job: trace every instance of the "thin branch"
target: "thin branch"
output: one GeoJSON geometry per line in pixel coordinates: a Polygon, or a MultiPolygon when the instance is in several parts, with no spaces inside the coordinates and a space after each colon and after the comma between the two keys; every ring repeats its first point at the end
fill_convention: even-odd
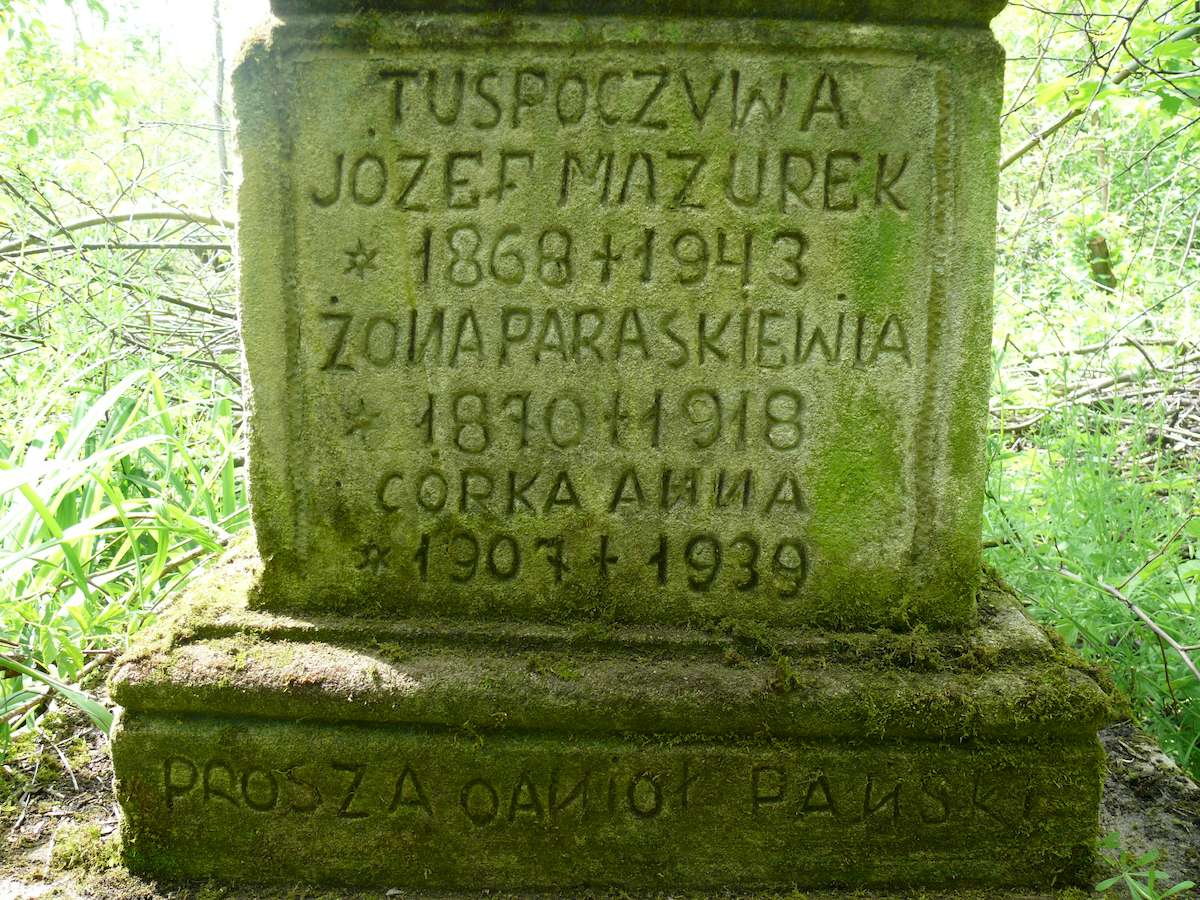
{"type": "Polygon", "coordinates": [[[21,247],[14,251],[7,252],[0,247],[0,257],[14,257],[25,258],[38,255],[77,252],[87,252],[101,250],[129,250],[144,251],[167,250],[182,250],[198,252],[229,252],[233,247],[227,243],[205,243],[184,241],[178,242],[126,242],[110,241],[108,242],[89,242],[77,244],[64,244],[36,247],[29,249],[21,247]]]}
{"type": "Polygon", "coordinates": [[[108,215],[99,215],[64,224],[54,232],[44,237],[32,237],[21,241],[0,246],[0,255],[11,255],[33,244],[38,245],[47,243],[52,239],[72,232],[102,225],[119,226],[129,222],[146,221],[174,221],[233,230],[236,228],[236,220],[228,214],[221,215],[200,213],[179,209],[156,209],[134,210],[122,212],[114,212],[108,215]]]}
{"type": "MultiPolygon", "coordinates": [[[[1091,105],[1090,99],[1087,105],[1072,108],[1049,125],[1034,134],[1024,143],[1002,160],[999,171],[1005,170],[1062,128],[1088,111],[1091,105]]],[[[1111,80],[1111,84],[1118,85],[1146,67],[1141,61],[1134,61],[1119,71],[1111,80]]],[[[1191,26],[1173,34],[1167,40],[1171,42],[1185,40],[1200,33],[1200,26],[1191,26]]],[[[1098,93],[1102,85],[1098,85],[1093,97],[1098,93]]]]}
{"type": "Polygon", "coordinates": [[[1155,634],[1158,639],[1171,647],[1179,656],[1198,682],[1200,682],[1200,670],[1190,656],[1186,648],[1181,645],[1155,622],[1147,613],[1119,590],[1098,579],[1094,582],[1089,581],[1063,567],[1057,571],[1061,576],[1072,582],[1097,589],[1120,601],[1155,634]]]}

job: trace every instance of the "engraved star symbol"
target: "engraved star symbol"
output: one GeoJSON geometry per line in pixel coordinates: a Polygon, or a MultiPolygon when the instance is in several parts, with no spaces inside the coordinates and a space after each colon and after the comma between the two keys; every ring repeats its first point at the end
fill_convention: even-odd
{"type": "Polygon", "coordinates": [[[381,413],[367,408],[366,402],[360,399],[357,408],[343,410],[347,423],[344,436],[348,437],[358,434],[365,439],[365,433],[374,426],[381,413]]]}
{"type": "Polygon", "coordinates": [[[343,252],[348,256],[349,262],[343,274],[356,274],[359,278],[364,280],[368,271],[377,269],[376,258],[378,254],[378,249],[368,249],[364,241],[359,239],[355,248],[343,252]]]}
{"type": "Polygon", "coordinates": [[[391,548],[384,548],[373,540],[356,548],[356,552],[360,554],[360,559],[355,568],[361,571],[370,571],[379,576],[388,566],[387,559],[391,552],[391,548]]]}

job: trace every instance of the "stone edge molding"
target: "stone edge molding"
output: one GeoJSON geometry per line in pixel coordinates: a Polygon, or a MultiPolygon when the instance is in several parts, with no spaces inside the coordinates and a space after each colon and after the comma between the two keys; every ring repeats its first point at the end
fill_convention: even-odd
{"type": "Polygon", "coordinates": [[[915,4],[897,0],[651,0],[647,3],[628,0],[271,0],[272,10],[280,17],[315,14],[388,13],[508,13],[614,15],[661,17],[742,17],[986,27],[1004,7],[1008,0],[939,0],[915,4]]]}

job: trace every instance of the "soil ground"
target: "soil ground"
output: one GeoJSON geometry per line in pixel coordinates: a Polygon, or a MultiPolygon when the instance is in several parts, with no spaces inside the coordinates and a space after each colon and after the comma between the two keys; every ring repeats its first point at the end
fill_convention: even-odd
{"type": "MultiPolygon", "coordinates": [[[[0,900],[68,900],[252,900],[331,900],[337,898],[417,897],[416,893],[396,890],[359,893],[299,887],[231,887],[215,884],[161,884],[138,878],[120,866],[117,847],[118,814],[111,790],[111,765],[105,740],[84,722],[72,717],[53,716],[46,718],[43,733],[14,744],[0,770],[0,900]]],[[[1149,739],[1126,723],[1107,730],[1101,736],[1110,761],[1102,814],[1102,832],[1120,834],[1120,847],[1136,856],[1156,849],[1162,854],[1154,866],[1168,874],[1158,885],[1160,892],[1185,879],[1200,883],[1200,789],[1149,739]]],[[[997,898],[997,893],[952,892],[890,895],[925,900],[940,898],[997,898]]],[[[793,893],[788,900],[883,896],[874,892],[848,895],[843,893],[793,893]]],[[[1062,900],[1088,896],[1074,889],[1057,895],[1062,900]]],[[[1197,891],[1186,891],[1178,897],[1200,897],[1197,891]]],[[[1117,889],[1110,896],[1129,896],[1125,890],[1117,889]]],[[[1007,894],[1008,900],[1030,896],[1007,894]]]]}

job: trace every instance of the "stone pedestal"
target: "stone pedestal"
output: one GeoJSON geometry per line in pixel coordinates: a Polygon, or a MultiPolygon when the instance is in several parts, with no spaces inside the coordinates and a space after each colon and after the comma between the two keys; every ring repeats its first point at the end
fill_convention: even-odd
{"type": "Polygon", "coordinates": [[[608,885],[632,890],[805,885],[1051,885],[1087,878],[1096,834],[1103,759],[1094,733],[1115,711],[1111,689],[1027,619],[1010,593],[989,578],[981,592],[979,626],[953,633],[769,631],[734,623],[707,631],[606,625],[536,626],[281,616],[247,608],[259,562],[248,552],[236,555],[200,584],[114,676],[114,696],[124,708],[114,745],[127,860],[135,869],[179,877],[270,879],[464,890],[524,890],[608,885]]]}
{"type": "Polygon", "coordinates": [[[235,79],[244,176],[240,189],[241,320],[248,388],[254,544],[217,567],[116,670],[112,694],[123,708],[113,744],[127,861],[139,871],[170,875],[474,890],[735,888],[800,885],[1050,885],[1085,877],[1096,833],[1101,762],[1095,732],[1116,707],[1108,688],[1026,619],[1008,591],[983,576],[980,543],[1002,56],[987,27],[997,0],[948,0],[911,13],[893,0],[750,2],[275,0],[281,20],[248,47],[235,79]]]}

